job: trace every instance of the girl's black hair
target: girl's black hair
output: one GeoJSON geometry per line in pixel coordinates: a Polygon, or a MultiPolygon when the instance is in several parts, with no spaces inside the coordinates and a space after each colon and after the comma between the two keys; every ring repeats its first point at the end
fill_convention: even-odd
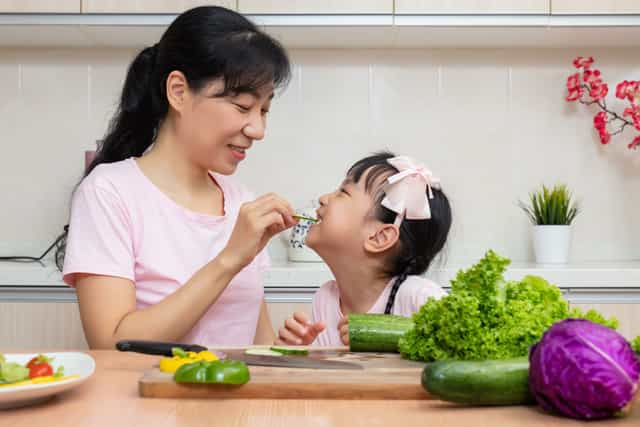
{"type": "MultiPolygon", "coordinates": [[[[406,279],[408,275],[420,275],[427,271],[432,262],[445,245],[452,221],[451,208],[448,199],[442,190],[432,188],[433,198],[429,199],[431,218],[423,220],[415,220],[403,219],[400,226],[399,248],[393,260],[389,263],[386,274],[395,278],[385,309],[385,314],[391,314],[397,292],[401,285],[406,279]]],[[[379,185],[380,181],[399,171],[386,160],[393,158],[396,154],[386,151],[375,153],[358,161],[348,169],[347,177],[357,184],[366,173],[365,182],[365,191],[374,196],[374,207],[373,216],[384,223],[393,223],[398,215],[381,204],[385,195],[384,188],[379,185]]]]}
{"type": "MultiPolygon", "coordinates": [[[[99,164],[116,162],[132,157],[140,157],[154,141],[161,123],[170,109],[166,94],[166,80],[171,71],[181,71],[185,76],[190,88],[195,91],[200,90],[213,80],[221,78],[225,87],[215,95],[219,97],[245,93],[256,93],[266,85],[273,83],[276,88],[284,86],[288,83],[291,73],[290,61],[286,52],[280,44],[239,13],[221,7],[205,6],[191,9],[178,16],[169,26],[158,43],[139,52],[128,68],[118,107],[110,123],[106,134],[99,146],[94,159],[85,171],[85,177],[99,164]]],[[[56,254],[57,264],[60,269],[66,242],[65,241],[56,254]]]]}

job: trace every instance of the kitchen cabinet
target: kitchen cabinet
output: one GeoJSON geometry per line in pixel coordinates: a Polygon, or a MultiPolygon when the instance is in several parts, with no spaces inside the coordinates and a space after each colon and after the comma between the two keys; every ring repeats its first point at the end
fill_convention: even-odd
{"type": "Polygon", "coordinates": [[[0,0],[0,13],[80,13],[81,0],[0,0]]]}
{"type": "Polygon", "coordinates": [[[617,318],[619,322],[619,326],[618,330],[623,336],[629,340],[633,339],[640,334],[640,303],[570,303],[571,307],[578,307],[585,311],[591,309],[595,309],[607,318],[613,316],[617,318]]]}
{"type": "Polygon", "coordinates": [[[88,348],[84,336],[77,303],[73,302],[0,302],[0,353],[6,349],[21,350],[37,349],[50,350],[84,349],[88,348]]]}
{"type": "Polygon", "coordinates": [[[282,0],[238,0],[238,11],[247,14],[393,14],[393,0],[282,0]]]}
{"type": "MultiPolygon", "coordinates": [[[[83,331],[77,302],[26,302],[2,301],[0,305],[0,352],[7,349],[21,350],[37,349],[58,350],[83,349],[88,348],[83,331]]],[[[304,311],[310,315],[311,311],[311,303],[304,303],[274,302],[267,305],[273,327],[276,332],[283,325],[286,318],[296,311],[304,311]]]]}
{"type": "Polygon", "coordinates": [[[398,14],[549,14],[549,0],[395,0],[395,13],[398,14]]]}
{"type": "Polygon", "coordinates": [[[551,10],[552,14],[636,14],[640,13],[640,1],[636,0],[553,0],[551,3],[551,10]]]}
{"type": "Polygon", "coordinates": [[[89,13],[126,14],[155,14],[164,13],[168,14],[175,13],[180,13],[188,9],[199,6],[210,6],[214,5],[221,6],[235,10],[236,8],[236,0],[134,0],[82,0],[82,13],[89,13]]]}

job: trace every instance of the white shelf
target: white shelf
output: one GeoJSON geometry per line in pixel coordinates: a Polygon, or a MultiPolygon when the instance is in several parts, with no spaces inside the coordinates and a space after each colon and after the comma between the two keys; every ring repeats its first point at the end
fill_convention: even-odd
{"type": "MultiPolygon", "coordinates": [[[[640,15],[383,15],[246,15],[252,20],[272,34],[289,48],[379,48],[470,47],[640,47],[640,15]]],[[[170,14],[0,14],[0,47],[126,47],[137,48],[155,43],[176,15],[170,14]]]]}
{"type": "Polygon", "coordinates": [[[533,14],[511,15],[507,14],[491,15],[467,15],[463,14],[449,15],[410,15],[394,15],[394,26],[454,27],[522,27],[545,28],[578,27],[606,28],[621,27],[631,27],[640,26],[640,15],[537,15],[533,14]]]}
{"type": "MultiPolygon", "coordinates": [[[[640,261],[628,261],[624,262],[605,262],[577,263],[557,266],[515,263],[509,267],[505,275],[507,280],[518,280],[527,275],[539,275],[562,288],[569,289],[582,289],[594,292],[598,290],[640,288],[640,261]]],[[[315,288],[333,277],[325,263],[302,263],[274,262],[265,277],[265,288],[315,288]]],[[[0,263],[0,287],[41,287],[68,288],[62,281],[61,274],[49,260],[43,265],[36,264],[0,263]]],[[[457,263],[440,268],[435,268],[427,275],[446,288],[461,268],[468,268],[471,264],[457,263]]]]}

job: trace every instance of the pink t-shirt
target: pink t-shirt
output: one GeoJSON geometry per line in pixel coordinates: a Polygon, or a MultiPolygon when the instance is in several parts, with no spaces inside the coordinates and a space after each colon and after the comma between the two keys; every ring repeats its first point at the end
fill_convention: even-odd
{"type": "MultiPolygon", "coordinates": [[[[313,297],[312,310],[312,322],[324,321],[326,325],[326,329],[318,335],[312,345],[317,346],[343,346],[338,329],[338,324],[344,317],[340,308],[340,292],[336,282],[332,279],[320,287],[313,297]]],[[[408,276],[397,291],[391,314],[409,317],[415,312],[431,297],[439,299],[446,295],[445,291],[439,286],[433,282],[420,276],[408,276]]],[[[391,279],[368,313],[384,313],[394,280],[391,279]]]]}
{"type": "MultiPolygon", "coordinates": [[[[123,161],[99,165],[80,184],[73,196],[70,225],[63,271],[64,281],[71,286],[75,286],[75,273],[86,273],[113,276],[129,279],[134,283],[138,310],[159,302],[189,280],[196,271],[218,255],[228,241],[242,203],[253,199],[252,195],[228,176],[211,173],[212,178],[218,183],[224,195],[224,216],[216,216],[193,212],[179,205],[167,196],[146,177],[132,157],[123,161]]],[[[220,296],[182,341],[206,345],[248,345],[253,343],[263,296],[262,273],[269,265],[268,255],[265,249],[232,280],[220,296]]]]}

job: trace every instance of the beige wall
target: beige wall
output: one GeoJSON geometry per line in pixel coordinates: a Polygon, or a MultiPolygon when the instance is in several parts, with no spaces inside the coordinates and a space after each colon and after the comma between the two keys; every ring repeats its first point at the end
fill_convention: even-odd
{"type": "MultiPolygon", "coordinates": [[[[640,50],[594,50],[587,52],[564,50],[445,50],[294,50],[295,75],[287,91],[273,105],[267,138],[255,145],[237,176],[256,192],[278,191],[298,205],[339,183],[347,166],[364,154],[385,147],[421,158],[440,176],[454,206],[455,223],[447,257],[454,260],[472,260],[491,247],[519,261],[532,259],[527,220],[515,204],[540,182],[566,181],[583,200],[583,212],[576,221],[573,260],[640,259],[640,231],[637,219],[640,208],[640,153],[627,151],[625,139],[615,138],[612,146],[600,147],[591,127],[593,113],[564,102],[565,83],[574,55],[594,54],[608,82],[640,78],[640,50]]],[[[70,191],[83,170],[83,150],[93,148],[94,141],[102,135],[115,104],[126,68],[134,52],[130,50],[66,50],[0,50],[0,147],[0,195],[0,253],[41,252],[57,234],[66,220],[70,191]]]]}

